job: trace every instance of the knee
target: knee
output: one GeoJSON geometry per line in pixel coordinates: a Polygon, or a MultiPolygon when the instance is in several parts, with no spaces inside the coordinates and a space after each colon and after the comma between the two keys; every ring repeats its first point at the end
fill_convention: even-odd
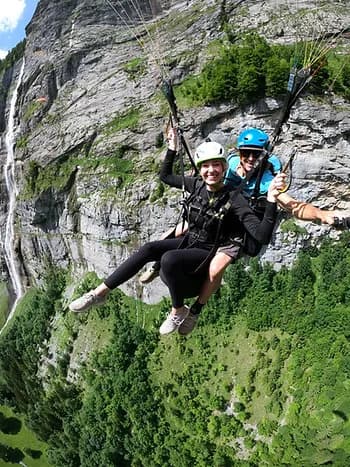
{"type": "Polygon", "coordinates": [[[148,242],[140,247],[139,249],[139,253],[143,253],[141,254],[145,257],[149,257],[153,255],[155,251],[154,247],[154,243],[156,242],[148,242]]]}
{"type": "Polygon", "coordinates": [[[169,252],[164,253],[161,258],[161,268],[162,270],[165,274],[169,272],[174,271],[175,266],[176,268],[176,263],[175,258],[172,251],[167,251],[169,252]]]}
{"type": "Polygon", "coordinates": [[[225,255],[226,257],[224,258],[218,255],[212,259],[212,260],[209,267],[209,278],[211,282],[221,280],[222,277],[226,268],[230,263],[230,259],[225,255]]]}

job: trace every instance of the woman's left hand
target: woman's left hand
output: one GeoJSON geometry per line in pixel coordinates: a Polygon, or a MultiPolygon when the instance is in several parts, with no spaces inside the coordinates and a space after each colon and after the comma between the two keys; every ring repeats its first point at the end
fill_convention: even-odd
{"type": "Polygon", "coordinates": [[[170,150],[177,151],[178,147],[178,134],[176,128],[170,127],[167,134],[168,147],[170,150]]]}
{"type": "Polygon", "coordinates": [[[277,200],[278,195],[285,189],[286,185],[286,174],[281,172],[282,173],[277,174],[271,182],[268,190],[267,199],[270,202],[276,202],[277,200]]]}

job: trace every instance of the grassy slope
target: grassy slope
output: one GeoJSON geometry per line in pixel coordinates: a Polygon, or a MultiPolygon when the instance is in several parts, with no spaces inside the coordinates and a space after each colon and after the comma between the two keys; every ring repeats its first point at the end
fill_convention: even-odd
{"type": "MultiPolygon", "coordinates": [[[[50,467],[45,455],[46,444],[38,440],[34,434],[24,425],[24,421],[22,417],[19,417],[11,411],[8,407],[0,406],[0,412],[2,412],[5,417],[12,417],[19,418],[22,422],[22,427],[19,433],[15,435],[5,434],[0,431],[0,443],[14,448],[18,448],[25,454],[25,450],[29,449],[41,451],[43,453],[39,459],[34,459],[28,455],[25,455],[23,461],[27,467],[50,467]]],[[[13,466],[15,464],[6,462],[0,459],[0,463],[1,467],[13,466]]]]}

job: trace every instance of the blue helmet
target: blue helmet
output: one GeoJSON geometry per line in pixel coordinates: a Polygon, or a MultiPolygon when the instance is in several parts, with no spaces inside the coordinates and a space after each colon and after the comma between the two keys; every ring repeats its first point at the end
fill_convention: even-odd
{"type": "Polygon", "coordinates": [[[266,133],[259,129],[253,128],[249,128],[242,131],[239,135],[237,139],[237,149],[246,149],[259,150],[268,149],[269,145],[269,137],[266,133]]]}

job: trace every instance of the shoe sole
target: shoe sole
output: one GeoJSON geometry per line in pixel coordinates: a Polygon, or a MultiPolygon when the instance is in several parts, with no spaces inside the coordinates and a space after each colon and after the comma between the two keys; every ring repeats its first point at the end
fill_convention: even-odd
{"type": "Polygon", "coordinates": [[[159,274],[156,275],[150,278],[144,279],[140,278],[139,281],[141,284],[145,285],[150,283],[158,277],[159,277],[159,274]]]}
{"type": "Polygon", "coordinates": [[[82,309],[79,310],[71,308],[71,305],[68,306],[69,310],[75,313],[83,313],[90,310],[90,309],[94,307],[98,307],[103,305],[107,302],[104,301],[103,302],[99,302],[91,304],[82,309]]]}

